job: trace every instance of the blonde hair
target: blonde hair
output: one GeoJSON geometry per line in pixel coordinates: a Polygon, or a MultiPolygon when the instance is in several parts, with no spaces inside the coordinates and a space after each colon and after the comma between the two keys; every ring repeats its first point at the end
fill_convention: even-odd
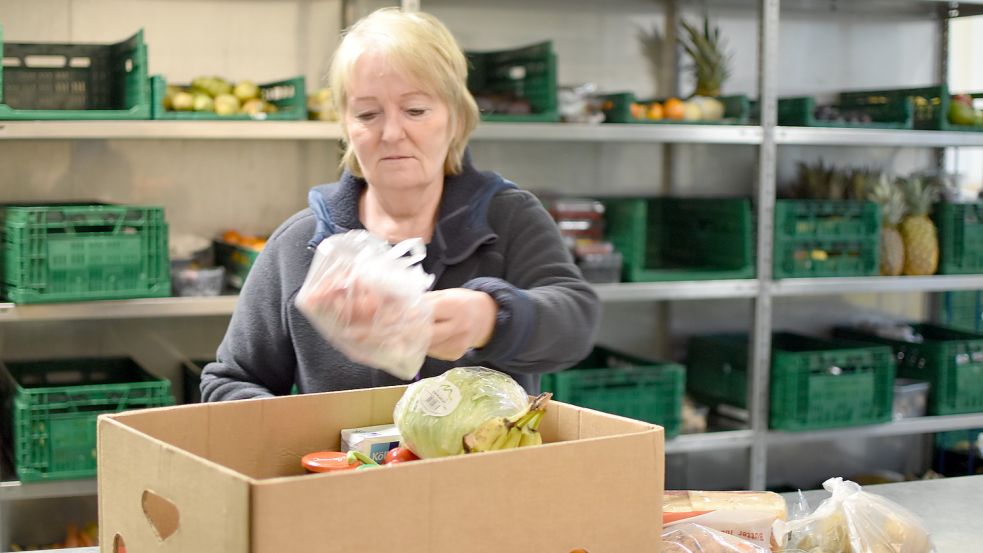
{"type": "Polygon", "coordinates": [[[365,17],[344,32],[342,40],[334,54],[329,73],[329,79],[333,100],[340,117],[342,135],[346,145],[341,164],[357,177],[363,175],[350,141],[344,115],[348,100],[348,89],[355,66],[360,56],[368,52],[379,53],[391,64],[402,69],[407,77],[414,79],[428,92],[438,97],[448,105],[453,133],[444,168],[444,174],[452,175],[460,173],[465,149],[470,135],[478,124],[479,114],[478,106],[467,88],[467,62],[466,57],[450,32],[437,18],[423,12],[405,12],[397,8],[382,8],[365,17]]]}

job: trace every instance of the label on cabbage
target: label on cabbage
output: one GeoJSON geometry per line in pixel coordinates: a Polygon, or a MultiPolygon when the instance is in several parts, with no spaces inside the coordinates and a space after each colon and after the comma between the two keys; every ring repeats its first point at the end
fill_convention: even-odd
{"type": "Polygon", "coordinates": [[[429,416],[442,417],[454,412],[461,400],[461,391],[456,385],[446,380],[435,379],[426,383],[424,388],[420,390],[418,398],[418,405],[421,411],[429,416]]]}

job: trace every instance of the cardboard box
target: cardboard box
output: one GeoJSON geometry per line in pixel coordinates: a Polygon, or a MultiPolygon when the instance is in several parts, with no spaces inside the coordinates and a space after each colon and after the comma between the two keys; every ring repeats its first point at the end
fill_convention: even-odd
{"type": "Polygon", "coordinates": [[[662,427],[552,402],[541,425],[545,446],[411,462],[372,471],[305,474],[298,460],[310,451],[339,449],[340,429],[391,423],[393,407],[406,387],[396,387],[151,409],[99,417],[98,431],[98,492],[101,552],[113,552],[116,536],[121,536],[129,552],[278,553],[308,551],[331,553],[398,550],[402,553],[568,553],[580,549],[595,553],[654,552],[659,551],[664,468],[664,436],[662,427]]]}

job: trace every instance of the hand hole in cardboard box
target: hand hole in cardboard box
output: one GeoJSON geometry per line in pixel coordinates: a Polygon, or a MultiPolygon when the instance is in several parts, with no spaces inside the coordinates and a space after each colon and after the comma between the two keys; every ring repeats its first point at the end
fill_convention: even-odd
{"type": "Polygon", "coordinates": [[[126,553],[126,549],[125,545],[124,540],[120,534],[116,534],[114,538],[113,545],[113,553],[126,553]]]}
{"type": "Polygon", "coordinates": [[[158,537],[161,541],[165,540],[175,533],[178,528],[179,520],[179,512],[176,506],[170,501],[149,490],[144,490],[142,497],[143,512],[158,537]]]}

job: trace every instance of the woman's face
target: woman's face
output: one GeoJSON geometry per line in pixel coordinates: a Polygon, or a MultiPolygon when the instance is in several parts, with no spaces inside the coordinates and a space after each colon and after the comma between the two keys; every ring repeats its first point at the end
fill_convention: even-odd
{"type": "Polygon", "coordinates": [[[344,115],[352,147],[367,182],[381,190],[403,190],[443,184],[444,164],[452,137],[448,105],[440,99],[426,92],[418,85],[400,75],[390,64],[377,54],[368,53],[360,57],[355,65],[349,88],[348,101],[344,115]]]}

